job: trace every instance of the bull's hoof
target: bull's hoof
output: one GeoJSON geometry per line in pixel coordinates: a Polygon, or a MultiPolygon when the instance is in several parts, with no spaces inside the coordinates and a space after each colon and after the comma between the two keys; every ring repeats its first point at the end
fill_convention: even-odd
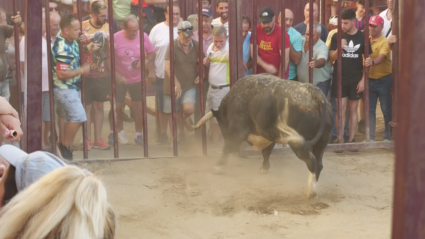
{"type": "Polygon", "coordinates": [[[263,174],[268,174],[269,173],[269,169],[266,169],[262,167],[260,167],[260,173],[263,174]]]}
{"type": "Polygon", "coordinates": [[[223,167],[219,166],[215,166],[214,169],[214,174],[222,175],[225,174],[225,171],[223,167]]]}
{"type": "Polygon", "coordinates": [[[311,190],[307,192],[307,197],[309,201],[310,202],[314,202],[318,197],[318,195],[316,191],[311,191],[311,190]]]}

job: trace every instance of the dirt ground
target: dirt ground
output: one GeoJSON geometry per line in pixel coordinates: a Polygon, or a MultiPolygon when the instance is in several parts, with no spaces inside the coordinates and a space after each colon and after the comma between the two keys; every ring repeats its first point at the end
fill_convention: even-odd
{"type": "MultiPolygon", "coordinates": [[[[208,146],[208,157],[202,156],[200,140],[189,133],[186,143],[179,143],[179,158],[166,158],[172,155],[171,143],[161,146],[155,144],[155,130],[154,117],[148,116],[149,138],[149,156],[157,158],[123,162],[90,164],[83,163],[81,150],[73,153],[79,165],[89,169],[101,178],[107,187],[109,199],[116,211],[119,225],[117,238],[130,239],[148,238],[153,239],[184,239],[265,238],[269,239],[280,238],[315,238],[319,239],[338,238],[350,239],[367,238],[377,239],[390,237],[392,205],[394,156],[392,150],[374,150],[340,153],[326,152],[323,159],[324,167],[318,185],[318,200],[309,203],[305,196],[308,173],[305,164],[293,154],[283,155],[273,155],[271,159],[271,168],[268,174],[261,174],[259,170],[262,162],[262,157],[239,158],[237,155],[231,156],[224,175],[213,174],[213,167],[221,151],[220,146],[208,146]]],[[[124,127],[131,144],[119,146],[120,158],[143,158],[143,149],[133,143],[134,123],[125,123],[124,127]]],[[[100,159],[113,158],[113,150],[90,150],[89,159],[100,159]]],[[[383,120],[382,115],[378,109],[377,122],[377,140],[383,140],[383,120]]],[[[109,135],[108,124],[105,118],[103,136],[104,140],[109,135]]],[[[356,138],[357,142],[364,140],[364,136],[359,134],[356,138]]],[[[74,143],[78,146],[81,135],[74,143]]]]}

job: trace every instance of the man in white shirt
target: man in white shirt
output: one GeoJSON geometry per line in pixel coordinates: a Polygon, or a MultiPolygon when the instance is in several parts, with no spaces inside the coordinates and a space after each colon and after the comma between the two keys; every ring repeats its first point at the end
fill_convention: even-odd
{"type": "MultiPolygon", "coordinates": [[[[205,66],[209,67],[209,75],[208,79],[210,84],[207,97],[207,112],[211,110],[218,110],[219,107],[222,100],[229,91],[230,89],[229,62],[229,45],[227,41],[227,29],[223,26],[217,26],[219,27],[214,27],[212,32],[213,36],[213,43],[208,47],[204,61],[205,66]]],[[[215,118],[210,121],[211,134],[213,142],[217,142],[221,134],[220,129],[217,122],[215,118]]]]}
{"type": "Polygon", "coordinates": [[[227,31],[227,35],[229,34],[228,30],[228,0],[218,0],[216,10],[219,15],[220,16],[212,21],[212,25],[215,27],[217,26],[224,25],[227,31]]]}
{"type": "MultiPolygon", "coordinates": [[[[163,96],[163,87],[165,71],[165,57],[169,43],[169,27],[170,23],[169,14],[169,9],[168,4],[165,9],[165,21],[154,26],[151,31],[149,37],[152,44],[155,48],[156,57],[155,58],[155,66],[156,80],[154,84],[158,103],[158,108],[160,124],[160,135],[157,136],[157,142],[160,144],[165,144],[168,140],[167,133],[168,119],[168,115],[163,112],[164,103],[163,96]]],[[[177,27],[180,20],[180,7],[177,5],[173,5],[173,17],[172,21],[173,29],[173,35],[174,39],[178,38],[177,27]]]]}
{"type": "Polygon", "coordinates": [[[392,35],[391,22],[392,24],[393,9],[394,5],[393,0],[387,0],[387,2],[388,8],[378,15],[384,19],[384,24],[382,32],[382,35],[386,37],[387,39],[392,35]]]}

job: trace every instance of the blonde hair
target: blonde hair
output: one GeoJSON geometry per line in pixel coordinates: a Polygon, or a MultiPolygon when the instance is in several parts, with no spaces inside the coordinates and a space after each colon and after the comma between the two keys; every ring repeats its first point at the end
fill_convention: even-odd
{"type": "Polygon", "coordinates": [[[13,198],[0,212],[0,239],[18,238],[23,239],[43,238],[52,239],[111,239],[115,237],[116,221],[115,214],[110,204],[108,203],[106,190],[102,182],[94,176],[87,176],[83,170],[74,166],[68,166],[56,170],[42,177],[36,182],[13,198]]]}

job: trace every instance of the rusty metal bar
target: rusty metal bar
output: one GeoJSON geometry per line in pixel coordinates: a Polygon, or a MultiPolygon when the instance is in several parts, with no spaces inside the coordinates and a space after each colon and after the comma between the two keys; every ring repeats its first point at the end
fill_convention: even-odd
{"type": "MultiPolygon", "coordinates": [[[[87,121],[86,121],[82,123],[83,143],[83,157],[84,159],[88,159],[87,137],[87,121]]],[[[81,100],[84,107],[85,108],[86,107],[85,94],[85,78],[82,74],[81,77],[81,100]]],[[[80,23],[81,34],[83,34],[82,31],[82,4],[81,0],[77,0],[77,16],[80,23]]],[[[82,55],[83,53],[83,44],[79,42],[80,63],[80,67],[84,66],[83,65],[82,55]]]]}
{"type": "MultiPolygon", "coordinates": [[[[370,129],[369,108],[369,67],[364,67],[364,102],[365,128],[365,132],[366,142],[370,142],[370,129]]],[[[364,59],[368,58],[370,55],[369,49],[370,45],[369,32],[369,14],[370,10],[369,3],[370,0],[365,0],[365,12],[364,33],[364,37],[365,43],[364,48],[365,46],[364,53],[364,59]]]]}
{"type": "MultiPolygon", "coordinates": [[[[20,58],[19,43],[20,45],[19,38],[19,29],[18,25],[14,22],[14,33],[15,55],[15,62],[16,60],[15,75],[17,84],[18,106],[19,117],[22,125],[24,125],[24,122],[22,122],[23,118],[22,99],[22,90],[21,81],[20,58]]],[[[16,5],[16,1],[18,0],[12,0],[13,14],[16,16],[19,11],[17,10],[16,5]]],[[[20,140],[21,144],[20,143],[21,147],[24,151],[28,151],[26,149],[26,143],[22,144],[26,137],[26,133],[20,140]]],[[[21,17],[23,20],[22,16],[21,17]]]]}
{"type": "Polygon", "coordinates": [[[48,9],[49,4],[49,0],[45,0],[45,13],[46,35],[47,49],[48,67],[49,95],[50,117],[50,125],[51,145],[52,153],[55,154],[57,153],[56,142],[56,133],[55,120],[54,99],[53,77],[52,68],[51,40],[50,33],[50,13],[48,9]]]}
{"type": "Polygon", "coordinates": [[[112,119],[113,123],[114,151],[114,156],[115,158],[119,158],[118,135],[117,129],[116,106],[116,75],[115,62],[114,45],[113,16],[112,1],[107,1],[108,7],[108,12],[109,34],[109,39],[110,39],[109,43],[110,51],[111,73],[111,97],[112,95],[111,103],[112,119]]]}
{"type": "Polygon", "coordinates": [[[413,0],[409,1],[399,1],[399,16],[401,19],[399,36],[403,38],[400,47],[400,76],[403,80],[403,84],[399,84],[398,92],[399,107],[397,111],[398,125],[396,129],[397,132],[396,145],[395,179],[394,184],[392,236],[393,239],[415,239],[424,238],[425,219],[424,221],[425,197],[424,185],[425,177],[425,150],[423,138],[425,135],[425,130],[423,122],[424,110],[423,102],[425,100],[423,92],[425,89],[423,82],[423,77],[425,74],[425,69],[423,66],[423,56],[425,52],[423,45],[425,26],[421,20],[425,12],[425,2],[420,0],[413,0]]]}
{"type": "MultiPolygon", "coordinates": [[[[393,12],[392,27],[392,35],[397,36],[398,40],[395,44],[392,53],[392,120],[389,124],[390,128],[396,128],[398,120],[397,119],[397,112],[398,112],[397,108],[398,104],[399,72],[399,48],[401,39],[398,37],[400,36],[399,17],[400,8],[399,4],[400,0],[394,0],[393,12]]],[[[396,130],[393,130],[393,138],[395,138],[396,130]]]]}
{"type": "Polygon", "coordinates": [[[236,0],[229,0],[229,5],[228,3],[229,9],[229,23],[228,21],[229,27],[229,65],[234,67],[230,67],[230,87],[232,87],[234,83],[235,83],[238,76],[238,63],[237,44],[238,46],[237,37],[237,30],[236,32],[237,24],[236,26],[237,20],[237,15],[236,0]]]}
{"type": "MultiPolygon", "coordinates": [[[[148,131],[147,122],[147,104],[146,89],[145,58],[144,51],[145,53],[144,44],[144,32],[143,17],[139,17],[139,31],[140,49],[141,79],[141,93],[143,101],[142,113],[143,121],[143,139],[144,157],[149,157],[148,150],[148,134],[147,129],[148,131]]],[[[139,12],[139,16],[143,16],[143,5],[142,0],[138,1],[139,12]]]]}
{"type": "MultiPolygon", "coordinates": [[[[235,84],[240,78],[244,77],[245,71],[245,69],[242,63],[243,61],[243,43],[245,39],[242,35],[242,12],[239,10],[240,11],[236,11],[237,17],[237,21],[236,25],[237,29],[236,28],[237,40],[237,48],[238,62],[237,67],[238,65],[238,77],[239,78],[235,79],[235,84]]],[[[242,4],[242,0],[236,0],[236,9],[242,9],[241,8],[242,4]]]]}
{"type": "Polygon", "coordinates": [[[253,58],[252,63],[253,61],[252,68],[252,74],[257,74],[257,56],[258,52],[257,39],[257,21],[258,17],[257,12],[258,5],[257,0],[252,0],[252,17],[252,34],[251,34],[253,49],[252,48],[253,52],[252,51],[253,58]]]}
{"type": "Polygon", "coordinates": [[[95,164],[100,163],[105,164],[103,163],[121,162],[134,161],[150,159],[173,159],[176,157],[159,156],[161,157],[138,158],[123,158],[115,159],[117,158],[103,159],[93,159],[87,160],[75,161],[68,163],[71,165],[78,165],[95,164]]]}
{"type": "MultiPolygon", "coordinates": [[[[387,142],[380,141],[378,142],[370,142],[354,143],[332,144],[328,144],[326,148],[325,147],[325,151],[329,152],[340,151],[367,150],[370,149],[390,149],[395,147],[393,146],[395,146],[393,141],[387,142]]],[[[279,155],[284,154],[289,154],[293,153],[293,150],[289,147],[284,147],[280,148],[277,148],[273,149],[273,154],[279,155]]],[[[257,156],[261,156],[261,152],[255,151],[251,149],[247,150],[245,150],[239,155],[242,157],[257,156]]]]}
{"type": "Polygon", "coordinates": [[[321,5],[320,9],[321,17],[321,22],[320,20],[321,24],[322,24],[326,26],[326,0],[320,0],[320,5],[321,5]]]}
{"type": "MultiPolygon", "coordinates": [[[[198,61],[199,85],[200,115],[201,119],[205,114],[204,101],[204,85],[203,78],[204,80],[203,74],[204,76],[203,53],[203,23],[202,4],[202,0],[197,0],[198,6],[198,27],[199,49],[199,63],[198,61]]],[[[207,156],[207,150],[206,131],[206,127],[207,126],[203,125],[201,131],[202,129],[202,142],[203,154],[207,156]]]]}
{"type": "MultiPolygon", "coordinates": [[[[308,62],[312,61],[313,59],[313,31],[314,17],[313,12],[314,14],[314,5],[313,7],[314,2],[313,0],[309,0],[309,57],[308,62]]],[[[309,83],[313,84],[313,68],[309,67],[308,66],[309,72],[309,83]]],[[[340,61],[339,63],[341,63],[340,61]]]]}
{"type": "Polygon", "coordinates": [[[170,41],[169,45],[170,55],[170,74],[169,78],[170,82],[170,87],[171,109],[172,124],[173,146],[173,154],[176,158],[178,155],[177,134],[176,113],[175,89],[175,82],[174,61],[174,42],[173,23],[174,19],[173,6],[173,1],[169,1],[169,35],[170,41]]]}
{"type": "Polygon", "coordinates": [[[285,23],[286,18],[285,9],[285,0],[282,0],[281,3],[281,46],[281,78],[284,79],[285,79],[286,74],[286,70],[290,70],[285,68],[289,67],[285,64],[286,60],[286,37],[285,37],[287,33],[286,34],[285,23]]]}
{"type": "Polygon", "coordinates": [[[337,33],[337,53],[338,51],[337,58],[337,96],[338,106],[337,110],[338,118],[339,130],[337,130],[338,134],[339,143],[343,143],[343,136],[344,130],[343,123],[342,114],[346,114],[346,112],[342,112],[342,58],[342,23],[341,18],[342,12],[342,8],[341,6],[342,0],[338,0],[338,4],[337,8],[338,14],[337,22],[338,28],[336,35],[337,33]]]}

